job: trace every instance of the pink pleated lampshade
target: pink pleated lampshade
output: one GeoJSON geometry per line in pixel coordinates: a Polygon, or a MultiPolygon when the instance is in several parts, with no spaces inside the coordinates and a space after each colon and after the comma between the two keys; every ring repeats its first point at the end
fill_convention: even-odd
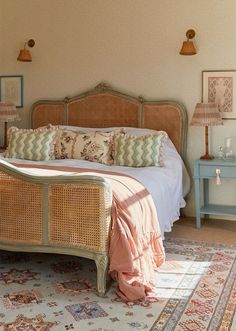
{"type": "Polygon", "coordinates": [[[205,126],[222,125],[223,123],[219,109],[218,105],[215,103],[197,103],[194,111],[192,119],[190,125],[197,126],[205,126]]]}

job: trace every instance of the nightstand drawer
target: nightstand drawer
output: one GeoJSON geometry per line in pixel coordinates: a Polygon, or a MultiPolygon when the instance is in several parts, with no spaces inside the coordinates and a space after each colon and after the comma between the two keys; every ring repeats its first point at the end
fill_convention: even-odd
{"type": "Polygon", "coordinates": [[[223,178],[236,178],[236,168],[232,166],[224,166],[218,165],[220,166],[214,165],[199,165],[199,177],[202,178],[209,178],[216,177],[217,172],[219,172],[220,177],[223,178]]]}

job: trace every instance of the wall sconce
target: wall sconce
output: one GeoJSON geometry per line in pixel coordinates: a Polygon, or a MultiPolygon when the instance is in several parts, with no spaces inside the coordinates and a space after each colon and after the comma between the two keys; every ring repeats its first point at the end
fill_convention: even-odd
{"type": "Polygon", "coordinates": [[[33,61],[32,60],[32,58],[29,50],[25,48],[27,47],[26,46],[30,47],[34,47],[35,43],[36,42],[32,39],[29,39],[24,45],[24,49],[21,49],[19,54],[17,58],[18,61],[29,62],[33,61]]]}
{"type": "Polygon", "coordinates": [[[184,41],[181,49],[180,52],[181,55],[193,55],[197,53],[197,52],[193,43],[193,42],[189,40],[192,39],[195,37],[195,31],[193,29],[189,29],[186,33],[187,41],[184,41]]]}

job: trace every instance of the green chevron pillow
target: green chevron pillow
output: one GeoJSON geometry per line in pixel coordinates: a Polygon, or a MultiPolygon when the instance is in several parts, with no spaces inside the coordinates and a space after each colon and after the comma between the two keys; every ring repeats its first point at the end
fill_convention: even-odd
{"type": "Polygon", "coordinates": [[[161,153],[162,146],[164,141],[167,137],[166,133],[160,130],[158,134],[152,134],[144,136],[140,136],[116,135],[114,138],[114,164],[116,165],[134,167],[162,166],[161,153]]]}
{"type": "Polygon", "coordinates": [[[42,128],[34,130],[30,129],[19,129],[15,127],[11,127],[8,131],[8,147],[4,155],[5,157],[38,161],[43,160],[48,160],[55,159],[54,150],[57,135],[57,131],[53,128],[42,128]]]}

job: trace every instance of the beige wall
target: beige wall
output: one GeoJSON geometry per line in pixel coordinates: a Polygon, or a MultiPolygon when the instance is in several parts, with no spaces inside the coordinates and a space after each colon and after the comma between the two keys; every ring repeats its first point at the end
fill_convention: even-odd
{"type": "MultiPolygon", "coordinates": [[[[20,126],[29,127],[29,108],[33,101],[43,98],[60,98],[73,95],[95,86],[98,82],[103,81],[111,83],[113,87],[135,95],[142,95],[149,99],[176,99],[186,106],[190,120],[196,102],[201,101],[201,70],[236,69],[236,0],[100,0],[0,0],[0,38],[1,42],[0,63],[0,75],[22,74],[24,78],[24,107],[21,111],[22,122],[20,126]],[[199,51],[195,56],[185,57],[178,54],[188,28],[193,28],[197,31],[195,41],[199,51]],[[29,38],[35,38],[36,44],[32,51],[33,63],[16,62],[18,51],[29,38]]],[[[187,159],[191,172],[193,161],[204,152],[204,130],[198,127],[189,127],[187,159]]],[[[236,121],[225,121],[224,127],[214,127],[211,134],[212,149],[215,153],[223,142],[225,136],[229,135],[235,138],[236,121]]],[[[224,183],[221,187],[211,186],[211,194],[218,202],[222,200],[236,204],[235,188],[233,183],[224,183]]],[[[188,215],[194,215],[193,199],[191,193],[187,210],[188,215]]]]}

